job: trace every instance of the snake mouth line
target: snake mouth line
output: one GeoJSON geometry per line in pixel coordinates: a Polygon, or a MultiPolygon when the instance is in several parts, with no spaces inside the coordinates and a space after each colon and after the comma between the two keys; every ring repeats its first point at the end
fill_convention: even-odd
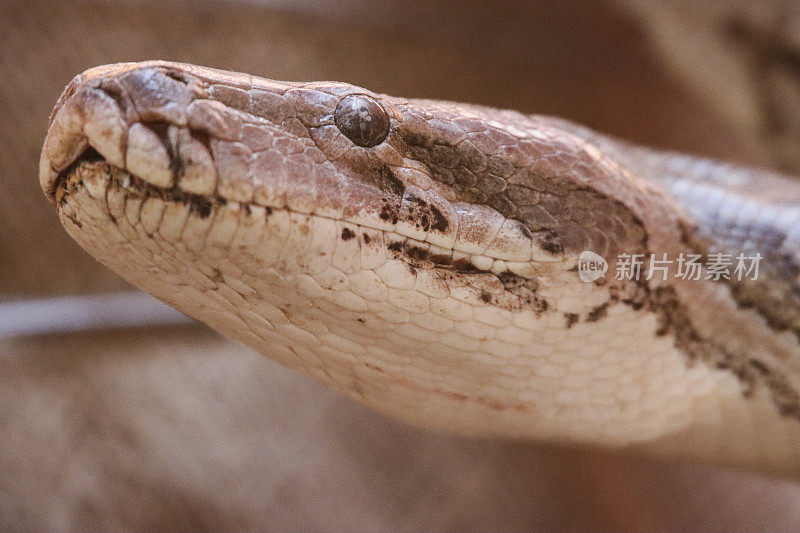
{"type": "MultiPolygon", "coordinates": [[[[79,169],[86,166],[100,164],[107,180],[115,187],[124,190],[126,194],[147,198],[159,198],[166,201],[188,205],[191,212],[203,219],[211,217],[219,207],[231,203],[237,203],[247,214],[255,207],[264,209],[268,217],[278,210],[293,214],[314,217],[352,225],[355,230],[344,228],[340,236],[344,240],[358,238],[368,245],[371,238],[367,232],[379,232],[383,234],[385,247],[395,258],[400,258],[412,268],[432,268],[452,274],[488,276],[499,279],[505,288],[513,290],[522,287],[535,290],[538,284],[535,278],[520,275],[508,269],[510,263],[488,256],[462,253],[457,250],[438,247],[382,228],[343,218],[336,218],[316,213],[296,210],[284,205],[264,205],[254,202],[238,202],[215,195],[210,197],[187,192],[177,187],[165,188],[156,186],[135,175],[108,162],[94,148],[89,147],[66,168],[58,174],[53,187],[53,198],[60,211],[77,188],[85,187],[79,169]],[[501,263],[505,269],[501,272],[497,271],[495,263],[501,263]]],[[[543,310],[547,307],[535,298],[525,303],[535,304],[536,309],[543,310]]],[[[73,220],[78,226],[80,221],[73,220]]]]}
{"type": "Polygon", "coordinates": [[[68,197],[72,189],[80,184],[75,181],[76,170],[84,164],[101,163],[108,169],[110,179],[129,193],[138,194],[144,198],[155,197],[170,201],[184,203],[190,206],[191,210],[203,218],[209,217],[215,204],[218,205],[227,203],[226,199],[216,196],[211,198],[201,195],[190,193],[175,187],[167,189],[155,186],[127,171],[109,163],[97,150],[90,146],[66,168],[60,172],[54,181],[52,196],[57,206],[61,207],[68,197]],[[123,180],[115,178],[119,175],[124,176],[123,180]]]}
{"type": "MultiPolygon", "coordinates": [[[[381,212],[375,214],[375,225],[369,224],[369,216],[359,216],[357,221],[346,216],[336,217],[320,213],[292,208],[285,202],[266,203],[254,201],[246,202],[228,199],[217,194],[203,195],[189,192],[176,185],[169,187],[160,187],[110,162],[92,146],[88,145],[72,162],[52,179],[51,200],[61,209],[71,192],[82,183],[76,171],[83,165],[101,163],[113,183],[127,193],[146,198],[154,197],[167,201],[188,205],[191,212],[204,219],[212,216],[218,207],[227,204],[237,204],[247,213],[253,208],[263,208],[269,216],[274,210],[282,210],[293,214],[309,216],[350,224],[365,231],[377,231],[386,236],[385,244],[389,252],[402,259],[412,267],[435,268],[457,274],[488,274],[499,278],[504,286],[516,287],[535,284],[536,278],[521,272],[530,270],[530,262],[516,263],[486,254],[465,253],[455,248],[447,248],[418,240],[387,228],[382,222],[381,212]]],[[[341,237],[347,239],[356,236],[346,229],[341,237]]],[[[560,268],[567,269],[569,262],[565,262],[560,268]]],[[[363,239],[368,240],[369,236],[364,234],[363,239]]]]}

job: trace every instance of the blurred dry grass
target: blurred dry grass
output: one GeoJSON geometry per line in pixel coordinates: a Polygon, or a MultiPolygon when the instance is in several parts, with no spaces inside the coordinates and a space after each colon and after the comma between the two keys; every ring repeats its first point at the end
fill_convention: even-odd
{"type": "MultiPolygon", "coordinates": [[[[0,527],[13,530],[70,529],[469,529],[795,529],[800,522],[800,494],[793,484],[700,467],[657,465],[606,452],[468,440],[423,432],[373,413],[232,342],[197,328],[95,333],[0,341],[0,527]]],[[[88,258],[66,235],[38,188],[35,171],[49,112],[63,86],[80,70],[102,63],[160,58],[244,71],[279,79],[337,79],[400,95],[467,101],[562,116],[634,141],[746,162],[765,163],[743,137],[658,63],[638,26],[608,3],[585,0],[565,6],[542,2],[464,3],[456,10],[450,2],[385,2],[376,7],[364,1],[278,3],[284,7],[234,2],[41,2],[2,0],[0,6],[0,221],[0,299],[116,290],[126,284],[88,258]]]]}

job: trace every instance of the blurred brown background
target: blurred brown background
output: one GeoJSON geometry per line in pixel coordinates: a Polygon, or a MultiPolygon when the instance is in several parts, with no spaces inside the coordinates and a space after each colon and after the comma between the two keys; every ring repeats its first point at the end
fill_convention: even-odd
{"type": "MultiPolygon", "coordinates": [[[[623,454],[520,443],[475,441],[430,433],[375,414],[315,383],[197,325],[5,338],[0,344],[0,528],[14,530],[155,529],[474,530],[491,529],[797,529],[800,525],[800,489],[792,483],[700,466],[655,464],[623,454]]],[[[108,62],[153,59],[177,60],[289,80],[337,79],[397,95],[465,101],[565,117],[631,141],[772,168],[797,169],[798,67],[793,2],[746,3],[597,1],[555,2],[336,1],[192,2],[72,1],[60,3],[0,0],[0,314],[4,301],[128,290],[127,284],[97,264],[68,238],[38,187],[36,166],[50,111],[64,85],[83,69],[108,62]]]]}

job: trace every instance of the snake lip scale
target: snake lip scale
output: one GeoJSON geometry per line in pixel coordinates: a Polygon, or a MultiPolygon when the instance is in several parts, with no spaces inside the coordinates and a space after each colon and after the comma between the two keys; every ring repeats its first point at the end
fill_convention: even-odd
{"type": "Polygon", "coordinates": [[[40,183],[70,235],[92,255],[136,285],[191,316],[285,364],[299,368],[349,396],[386,413],[423,426],[466,434],[582,443],[797,475],[800,446],[800,223],[800,184],[786,176],[633,146],[559,119],[447,102],[398,98],[337,82],[281,82],[184,64],[155,61],[95,67],[75,77],[55,105],[40,162],[40,183]],[[660,257],[731,255],[760,253],[764,260],[757,279],[682,279],[671,263],[662,276],[619,277],[623,257],[640,253],[645,271],[660,257]],[[579,276],[579,255],[589,250],[607,261],[607,274],[585,283],[579,276]]]}

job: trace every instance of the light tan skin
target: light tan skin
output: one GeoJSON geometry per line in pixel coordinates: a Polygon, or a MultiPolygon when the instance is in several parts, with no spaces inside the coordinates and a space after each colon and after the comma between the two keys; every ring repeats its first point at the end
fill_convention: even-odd
{"type": "Polygon", "coordinates": [[[75,78],[57,104],[42,154],[40,180],[69,233],[90,253],[130,281],[190,315],[284,363],[307,371],[340,391],[382,411],[425,426],[471,434],[583,442],[797,475],[800,446],[800,354],[796,286],[800,187],[784,177],[630,147],[560,120],[461,104],[393,98],[341,83],[284,83],[181,64],[152,62],[98,67],[75,78]],[[761,278],[751,283],[678,279],[674,264],[665,279],[617,280],[614,275],[619,254],[667,254],[762,253],[761,278]],[[607,276],[591,284],[580,281],[575,266],[582,250],[591,250],[610,261],[607,276]],[[368,104],[360,120],[342,110],[353,95],[368,104]]]}

